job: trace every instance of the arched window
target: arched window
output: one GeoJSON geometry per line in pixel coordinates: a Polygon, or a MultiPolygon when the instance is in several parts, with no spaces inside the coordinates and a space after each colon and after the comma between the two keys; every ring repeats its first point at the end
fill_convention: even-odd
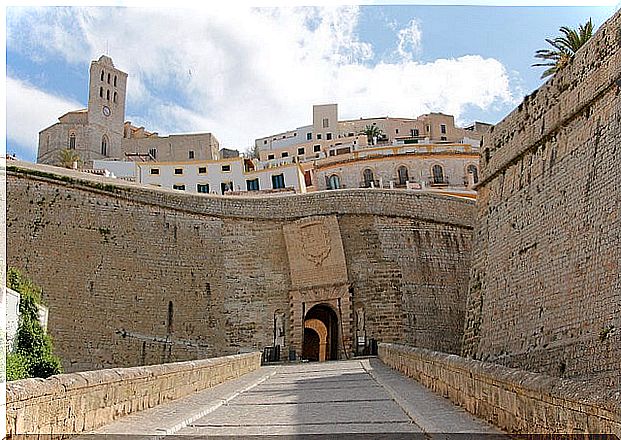
{"type": "Polygon", "coordinates": [[[99,91],[99,95],[102,99],[103,97],[103,87],[100,87],[99,91]]]}
{"type": "Polygon", "coordinates": [[[109,102],[110,98],[110,90],[107,90],[106,93],[107,99],[109,102]]]}
{"type": "Polygon", "coordinates": [[[467,168],[467,172],[473,176],[473,183],[476,184],[477,184],[479,180],[478,175],[478,170],[476,166],[471,164],[467,168]]]}
{"type": "Polygon", "coordinates": [[[113,98],[113,102],[116,103],[117,101],[117,92],[114,92],[113,98]]]}
{"type": "Polygon", "coordinates": [[[340,179],[338,175],[334,174],[329,177],[328,182],[328,189],[335,190],[335,189],[339,189],[341,188],[340,179]]]}
{"type": "Polygon", "coordinates": [[[117,84],[117,77],[115,74],[114,79],[114,85],[116,88],[117,84]]]}
{"type": "Polygon", "coordinates": [[[445,183],[444,178],[443,169],[441,165],[434,165],[432,169],[433,175],[433,183],[436,184],[440,184],[445,183]]]}
{"type": "Polygon", "coordinates": [[[111,77],[110,73],[108,73],[107,78],[107,83],[110,84],[110,81],[111,77]]]}
{"type": "Polygon", "coordinates": [[[102,69],[101,74],[100,78],[102,82],[103,80],[104,82],[104,72],[102,69]]]}
{"type": "Polygon", "coordinates": [[[371,186],[374,181],[374,177],[373,172],[371,169],[368,168],[363,171],[364,187],[368,188],[371,187],[371,186]]]}
{"type": "Polygon", "coordinates": [[[409,176],[407,167],[403,166],[400,166],[397,171],[398,177],[398,181],[400,185],[405,185],[408,180],[409,180],[409,176]]]}
{"type": "Polygon", "coordinates": [[[102,138],[101,145],[101,153],[103,156],[107,156],[108,144],[108,138],[105,134],[102,138]]]}
{"type": "Polygon", "coordinates": [[[69,149],[76,149],[76,134],[72,132],[69,135],[69,149]]]}

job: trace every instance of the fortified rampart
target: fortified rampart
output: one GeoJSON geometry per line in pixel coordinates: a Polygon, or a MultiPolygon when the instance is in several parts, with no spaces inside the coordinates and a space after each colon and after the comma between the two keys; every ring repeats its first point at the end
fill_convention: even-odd
{"type": "Polygon", "coordinates": [[[286,356],[290,347],[300,353],[304,339],[303,318],[315,305],[325,306],[316,317],[329,314],[335,339],[328,342],[341,359],[355,351],[358,338],[404,343],[446,352],[459,352],[463,328],[474,211],[474,202],[443,196],[397,190],[343,190],[310,194],[252,198],[193,195],[165,189],[157,189],[53,167],[16,162],[7,168],[7,224],[8,264],[20,268],[43,289],[43,300],[49,308],[49,330],[67,372],[187,360],[255,350],[278,343],[286,356]]]}
{"type": "Polygon", "coordinates": [[[463,353],[475,358],[556,376],[589,379],[610,386],[621,386],[621,162],[621,12],[617,12],[575,56],[573,60],[542,87],[524,99],[523,103],[484,137],[481,162],[482,178],[479,188],[478,212],[463,353]]]}

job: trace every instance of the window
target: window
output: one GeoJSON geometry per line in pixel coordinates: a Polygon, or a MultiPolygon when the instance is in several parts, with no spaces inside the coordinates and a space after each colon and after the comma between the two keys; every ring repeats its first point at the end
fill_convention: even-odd
{"type": "Polygon", "coordinates": [[[232,191],[233,187],[232,182],[222,182],[221,185],[221,193],[224,194],[228,191],[232,191]]]}
{"type": "Polygon", "coordinates": [[[117,101],[117,96],[118,96],[117,92],[114,92],[113,101],[115,104],[117,101]]]}
{"type": "Polygon", "coordinates": [[[70,133],[69,136],[69,149],[76,149],[76,134],[74,133],[70,133]]]}
{"type": "Polygon", "coordinates": [[[340,179],[338,175],[334,174],[335,175],[331,175],[328,179],[328,189],[332,190],[339,189],[341,188],[340,179]]]}
{"type": "Polygon", "coordinates": [[[110,73],[108,73],[107,78],[107,83],[110,84],[110,81],[111,77],[110,73]]]}
{"type": "Polygon", "coordinates": [[[101,153],[103,156],[107,156],[108,144],[108,139],[106,135],[105,134],[102,138],[101,145],[101,153]]]}
{"type": "Polygon", "coordinates": [[[329,119],[327,118],[323,118],[322,123],[322,127],[325,128],[329,128],[329,119]]]}
{"type": "Polygon", "coordinates": [[[201,174],[205,174],[207,172],[207,168],[205,167],[199,167],[198,169],[198,173],[201,174]]]}
{"type": "Polygon", "coordinates": [[[320,152],[321,150],[321,146],[319,145],[314,145],[313,150],[315,152],[320,152]]]}
{"type": "Polygon", "coordinates": [[[312,132],[308,132],[306,135],[306,139],[308,140],[312,140],[312,132]]]}
{"type": "Polygon", "coordinates": [[[362,187],[370,188],[371,186],[374,181],[374,177],[373,172],[371,169],[368,168],[363,171],[364,186],[362,187]]]}
{"type": "Polygon", "coordinates": [[[440,126],[441,132],[442,134],[446,134],[446,126],[445,124],[441,124],[440,126]]]}
{"type": "Polygon", "coordinates": [[[101,71],[100,80],[103,81],[104,81],[104,72],[103,70],[101,71]]]}
{"type": "Polygon", "coordinates": [[[414,137],[418,137],[419,135],[419,129],[411,129],[411,136],[414,137]]]}
{"type": "Polygon", "coordinates": [[[286,152],[282,152],[281,157],[284,158],[288,157],[289,155],[289,153],[285,151],[286,152]]]}
{"type": "Polygon", "coordinates": [[[432,169],[433,179],[433,183],[436,184],[440,184],[444,183],[444,179],[443,170],[442,166],[438,165],[434,165],[432,169]]]}
{"type": "Polygon", "coordinates": [[[102,99],[103,97],[103,87],[100,87],[99,91],[99,95],[102,99]]]}
{"type": "Polygon", "coordinates": [[[426,132],[430,132],[430,125],[426,125],[426,132]]]}
{"type": "Polygon", "coordinates": [[[441,136],[440,140],[442,141],[446,141],[447,139],[447,137],[445,136],[441,136]]]}
{"type": "Polygon", "coordinates": [[[322,138],[322,137],[321,133],[319,133],[316,135],[318,140],[321,140],[322,138]]]}
{"type": "Polygon", "coordinates": [[[173,184],[173,189],[176,190],[185,191],[185,185],[183,184],[173,184]]]}
{"type": "Polygon", "coordinates": [[[200,193],[208,194],[209,192],[209,184],[197,184],[197,192],[200,193]]]}
{"type": "Polygon", "coordinates": [[[115,74],[114,79],[114,85],[116,88],[117,84],[117,77],[115,74]]]}
{"type": "Polygon", "coordinates": [[[159,175],[159,170],[160,172],[159,168],[151,168],[150,170],[150,174],[153,175],[159,175]]]}
{"type": "Polygon", "coordinates": [[[403,166],[400,166],[397,171],[399,184],[403,185],[407,184],[406,183],[409,179],[408,171],[407,167],[403,166]]]}
{"type": "Polygon", "coordinates": [[[192,150],[191,149],[188,153],[188,158],[190,159],[194,159],[194,151],[192,150]]]}
{"type": "Polygon", "coordinates": [[[259,179],[257,178],[254,179],[246,181],[248,191],[258,191],[259,189],[259,179]]]}
{"type": "Polygon", "coordinates": [[[474,165],[470,165],[467,167],[467,171],[468,173],[473,175],[473,182],[474,184],[478,183],[479,180],[478,175],[478,170],[476,166],[474,165]]]}
{"type": "Polygon", "coordinates": [[[174,170],[174,174],[176,175],[180,175],[183,174],[183,169],[181,168],[175,168],[174,170]]]}
{"type": "Polygon", "coordinates": [[[283,174],[279,174],[277,175],[273,175],[271,176],[272,182],[272,188],[274,189],[278,189],[285,188],[284,176],[283,174]]]}
{"type": "Polygon", "coordinates": [[[107,90],[106,93],[106,98],[109,102],[110,98],[110,90],[107,90]]]}
{"type": "Polygon", "coordinates": [[[399,134],[399,129],[397,129],[399,128],[395,129],[395,133],[398,134],[399,134]]]}
{"type": "Polygon", "coordinates": [[[305,153],[305,148],[303,147],[299,147],[297,151],[298,155],[304,155],[305,153]]]}
{"type": "Polygon", "coordinates": [[[327,133],[326,136],[326,140],[332,140],[332,133],[327,133]]]}
{"type": "Polygon", "coordinates": [[[149,154],[153,160],[156,160],[157,156],[157,149],[155,148],[150,148],[149,150],[149,154]]]}
{"type": "Polygon", "coordinates": [[[269,154],[268,156],[268,160],[273,160],[275,158],[274,154],[269,154]]]}
{"type": "Polygon", "coordinates": [[[231,167],[230,164],[226,164],[228,165],[222,165],[221,170],[224,172],[229,172],[231,171],[231,167]]]}

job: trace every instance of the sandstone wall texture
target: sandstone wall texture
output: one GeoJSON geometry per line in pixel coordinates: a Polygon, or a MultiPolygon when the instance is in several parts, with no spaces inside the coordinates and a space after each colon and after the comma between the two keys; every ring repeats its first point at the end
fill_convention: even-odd
{"type": "Polygon", "coordinates": [[[357,326],[354,310],[364,309],[364,330],[368,338],[389,342],[403,342],[433,349],[459,353],[463,329],[475,204],[455,198],[397,190],[349,190],[260,198],[192,195],[171,190],[146,188],[135,184],[42,165],[14,163],[7,168],[7,264],[20,268],[43,288],[43,298],[49,309],[49,331],[67,372],[172,362],[259,350],[274,343],[277,318],[284,314],[284,356],[290,347],[301,353],[302,311],[319,302],[331,306],[339,320],[339,357],[350,356],[357,326]],[[312,276],[305,276],[300,267],[315,271],[312,276]],[[306,266],[296,266],[297,259],[306,258],[306,266]],[[304,228],[305,245],[295,244],[300,239],[304,228]]]}
{"type": "Polygon", "coordinates": [[[560,433],[564,435],[589,433],[621,435],[621,397],[619,393],[605,386],[529,372],[439,352],[393,344],[379,344],[379,357],[386,364],[412,378],[464,408],[471,413],[510,433],[528,433],[547,434],[560,433]]]}
{"type": "Polygon", "coordinates": [[[484,137],[481,162],[482,180],[479,187],[478,214],[473,247],[473,264],[470,281],[463,355],[556,376],[588,379],[612,386],[621,386],[621,159],[621,11],[601,27],[589,43],[578,52],[571,63],[534,93],[484,137]]]}
{"type": "Polygon", "coordinates": [[[121,368],[57,375],[47,379],[33,378],[10,382],[6,386],[6,430],[8,438],[17,438],[16,434],[37,434],[48,439],[49,434],[58,439],[68,434],[92,431],[126,415],[147,409],[197,392],[238,377],[260,368],[261,354],[257,352],[217,358],[143,367],[121,368]]]}

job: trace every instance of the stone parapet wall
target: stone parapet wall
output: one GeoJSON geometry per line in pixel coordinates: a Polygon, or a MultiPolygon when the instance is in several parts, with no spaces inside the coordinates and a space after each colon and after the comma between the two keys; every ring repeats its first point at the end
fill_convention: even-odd
{"type": "Polygon", "coordinates": [[[174,190],[147,186],[104,177],[91,175],[57,167],[14,161],[7,168],[8,178],[20,176],[35,180],[59,184],[86,191],[164,208],[169,208],[188,213],[221,217],[260,220],[287,220],[313,216],[335,214],[378,215],[411,217],[434,222],[472,228],[474,224],[474,202],[427,193],[416,193],[404,190],[354,189],[293,195],[272,196],[268,199],[257,197],[199,195],[174,190]]]}
{"type": "Polygon", "coordinates": [[[621,172],[618,147],[621,143],[621,14],[620,10],[602,26],[587,44],[578,51],[570,63],[524,100],[522,104],[484,136],[481,161],[482,181],[478,188],[477,214],[463,348],[464,356],[555,376],[593,380],[612,387],[621,387],[621,172]]]}
{"type": "Polygon", "coordinates": [[[394,344],[379,344],[379,357],[387,365],[418,381],[425,386],[447,398],[476,416],[482,418],[509,433],[556,433],[573,434],[592,433],[621,435],[621,394],[605,387],[581,381],[557,378],[457,356],[423,349],[394,344]]]}
{"type": "Polygon", "coordinates": [[[218,358],[149,366],[90,371],[53,376],[47,379],[26,379],[7,383],[6,388],[6,423],[8,439],[20,434],[54,435],[55,439],[74,433],[88,432],[126,415],[147,409],[200,391],[239,377],[260,367],[261,354],[257,352],[218,358]]]}

